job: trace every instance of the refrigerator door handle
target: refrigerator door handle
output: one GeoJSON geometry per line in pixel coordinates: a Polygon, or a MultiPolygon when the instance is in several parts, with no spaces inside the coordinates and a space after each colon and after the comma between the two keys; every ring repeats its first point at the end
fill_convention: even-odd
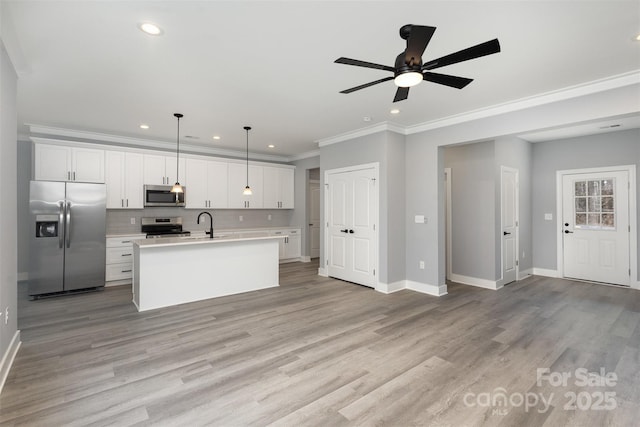
{"type": "Polygon", "coordinates": [[[65,231],[65,235],[66,247],[70,249],[70,239],[71,229],[70,231],[71,223],[71,203],[67,201],[66,206],[66,218],[65,231]]]}
{"type": "Polygon", "coordinates": [[[60,201],[58,204],[59,208],[58,219],[58,230],[59,244],[59,248],[63,248],[64,242],[63,225],[64,227],[64,202],[60,201]]]}

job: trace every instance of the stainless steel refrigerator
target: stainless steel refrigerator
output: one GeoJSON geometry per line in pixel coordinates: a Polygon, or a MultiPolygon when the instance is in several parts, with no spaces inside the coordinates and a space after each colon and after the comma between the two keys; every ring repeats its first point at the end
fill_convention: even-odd
{"type": "Polygon", "coordinates": [[[30,236],[29,295],[33,297],[41,295],[101,287],[105,285],[106,190],[106,186],[102,184],[79,183],[44,181],[30,181],[30,236]]]}

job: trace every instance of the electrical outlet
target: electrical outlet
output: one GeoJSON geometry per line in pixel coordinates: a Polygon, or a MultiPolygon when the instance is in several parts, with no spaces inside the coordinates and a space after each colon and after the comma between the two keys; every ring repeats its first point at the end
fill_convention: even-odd
{"type": "Polygon", "coordinates": [[[270,214],[269,213],[267,217],[268,221],[271,221],[272,219],[272,215],[270,214]]]}
{"type": "Polygon", "coordinates": [[[242,222],[243,222],[243,217],[241,214],[239,217],[239,221],[242,222]]]}
{"type": "Polygon", "coordinates": [[[421,260],[420,262],[419,260],[419,268],[421,269],[425,269],[425,262],[421,260]]]}
{"type": "Polygon", "coordinates": [[[136,219],[137,218],[134,217],[130,218],[130,223],[133,225],[137,224],[136,223],[136,219]]]}

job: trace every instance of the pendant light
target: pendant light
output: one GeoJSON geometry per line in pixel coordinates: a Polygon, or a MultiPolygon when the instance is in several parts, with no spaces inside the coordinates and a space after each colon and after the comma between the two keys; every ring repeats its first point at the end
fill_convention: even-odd
{"type": "MultiPolygon", "coordinates": [[[[183,187],[180,185],[178,177],[179,169],[179,125],[180,119],[184,115],[179,113],[174,113],[174,115],[177,119],[177,138],[176,161],[176,182],[173,186],[170,191],[171,193],[183,193],[183,187]]],[[[178,201],[178,195],[176,194],[176,201],[178,201]]]]}
{"type": "Polygon", "coordinates": [[[243,195],[248,196],[252,195],[252,191],[249,185],[248,177],[249,175],[248,170],[249,172],[249,167],[248,163],[249,159],[249,153],[248,149],[249,139],[249,130],[251,130],[251,127],[247,126],[243,127],[246,131],[246,175],[247,177],[246,186],[243,191],[243,195]]]}

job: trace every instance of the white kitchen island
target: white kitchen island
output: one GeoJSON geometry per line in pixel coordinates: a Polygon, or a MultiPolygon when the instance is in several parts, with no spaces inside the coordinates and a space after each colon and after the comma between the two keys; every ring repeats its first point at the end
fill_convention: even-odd
{"type": "Polygon", "coordinates": [[[134,242],[133,285],[133,301],[139,311],[143,311],[217,297],[279,286],[279,240],[287,236],[271,236],[266,233],[246,233],[241,236],[223,236],[212,239],[203,237],[181,238],[169,238],[138,240],[134,242]]]}

